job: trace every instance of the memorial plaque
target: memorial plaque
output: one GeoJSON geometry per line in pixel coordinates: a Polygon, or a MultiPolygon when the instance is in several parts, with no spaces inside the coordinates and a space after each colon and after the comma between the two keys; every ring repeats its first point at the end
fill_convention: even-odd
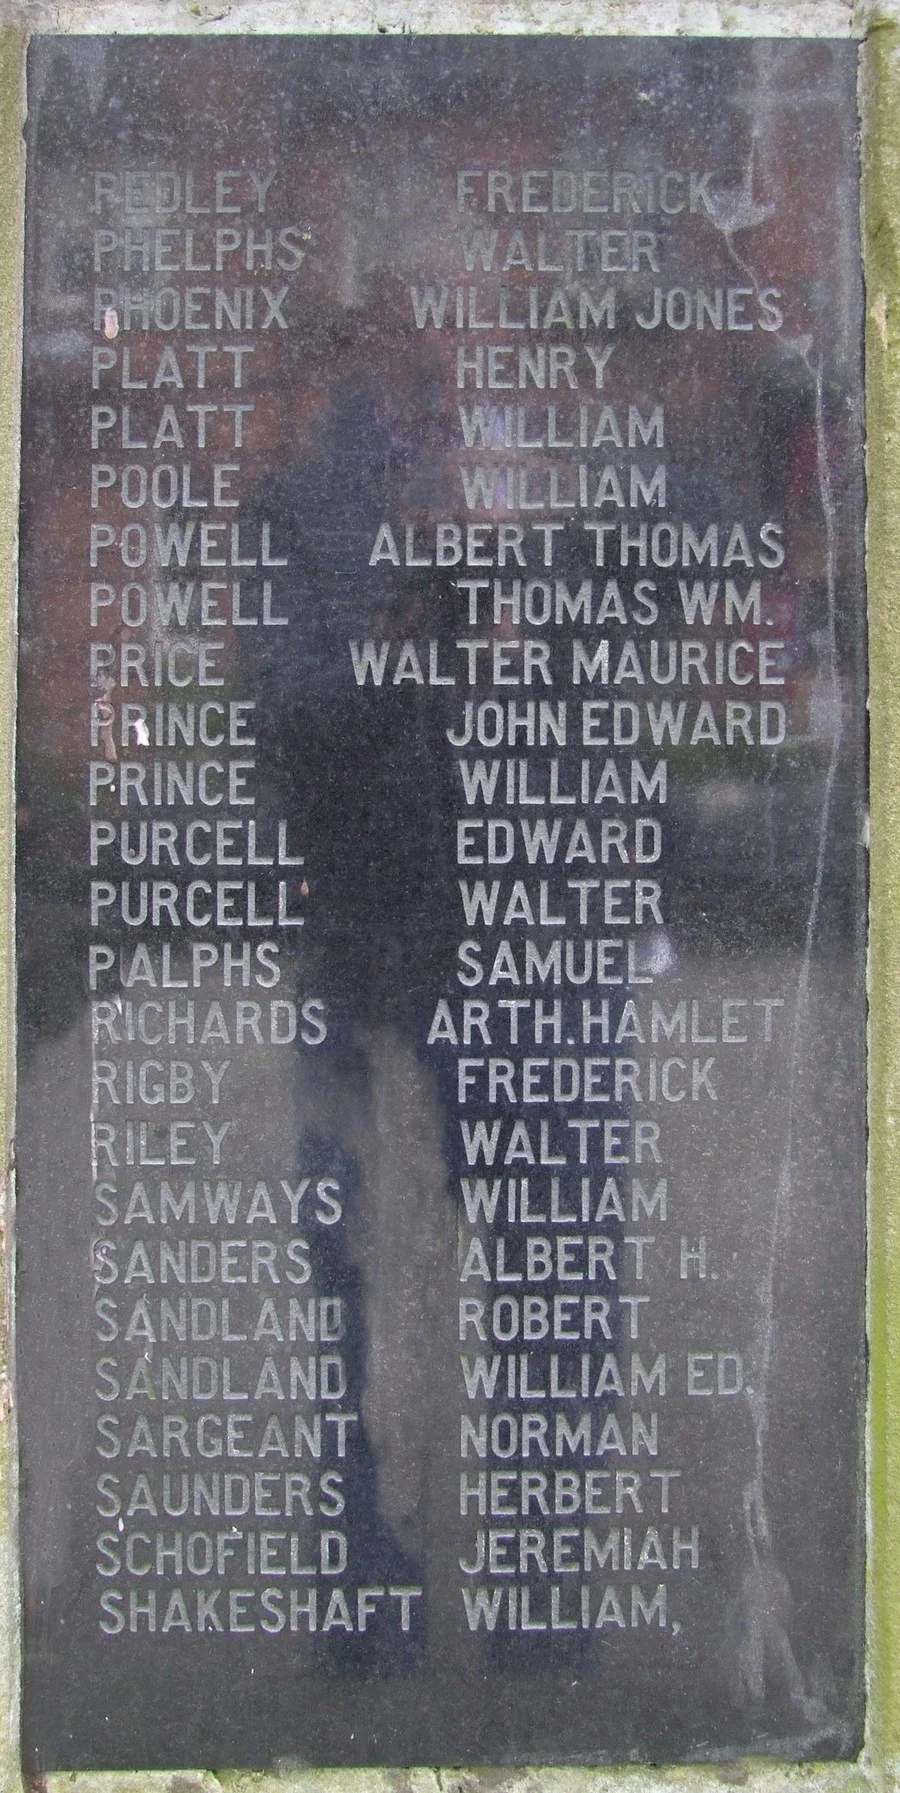
{"type": "Polygon", "coordinates": [[[425,38],[136,39],[39,39],[30,50],[19,743],[18,1397],[21,1411],[26,1763],[30,1771],[92,1766],[697,1761],[740,1753],[850,1757],[861,1747],[865,817],[861,329],[854,45],[824,42],[425,38]]]}

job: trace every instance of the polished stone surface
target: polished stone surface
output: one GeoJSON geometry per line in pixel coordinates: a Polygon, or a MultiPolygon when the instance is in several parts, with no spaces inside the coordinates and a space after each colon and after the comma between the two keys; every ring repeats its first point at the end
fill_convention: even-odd
{"type": "Polygon", "coordinates": [[[30,57],[20,679],[18,1386],[21,1428],[27,1769],[312,1763],[606,1762],[854,1755],[861,1746],[865,799],[861,331],[854,48],[850,43],[474,39],[82,39],[35,41],[30,57]]]}

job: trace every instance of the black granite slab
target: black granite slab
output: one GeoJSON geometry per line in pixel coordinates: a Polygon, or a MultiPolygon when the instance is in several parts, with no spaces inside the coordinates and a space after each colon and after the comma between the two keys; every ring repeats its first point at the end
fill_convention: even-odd
{"type": "Polygon", "coordinates": [[[20,1402],[27,1768],[707,1760],[750,1752],[800,1759],[855,1754],[862,1724],[864,663],[861,333],[854,48],[850,43],[481,38],[171,39],[38,39],[30,49],[19,749],[18,1398],[20,1402]]]}

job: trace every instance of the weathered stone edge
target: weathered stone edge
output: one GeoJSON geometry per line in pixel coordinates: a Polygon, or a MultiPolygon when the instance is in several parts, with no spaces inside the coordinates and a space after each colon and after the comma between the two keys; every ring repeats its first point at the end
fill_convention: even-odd
{"type": "Polygon", "coordinates": [[[24,112],[24,44],[21,32],[0,28],[0,1268],[0,1628],[0,1784],[19,1786],[18,1747],[19,1610],[16,1538],[16,1438],[11,1386],[13,1250],[11,1224],[13,1201],[14,1005],[13,997],[14,937],[13,829],[14,823],[13,777],[16,673],[16,624],[20,403],[22,255],[24,215],[24,150],[21,125],[24,112]]]}
{"type": "Polygon", "coordinates": [[[869,1198],[870,1382],[869,1431],[869,1738],[872,1761],[896,1785],[900,1755],[900,1302],[900,1001],[900,31],[895,23],[881,22],[869,34],[862,57],[863,187],[866,299],[867,482],[868,486],[867,563],[870,671],[870,1112],[869,1198]]]}
{"type": "Polygon", "coordinates": [[[382,31],[514,33],[561,32],[568,34],[822,36],[864,36],[875,20],[900,19],[900,0],[0,0],[0,20],[30,32],[100,32],[127,33],[200,32],[207,34],[313,33],[382,31]]]}

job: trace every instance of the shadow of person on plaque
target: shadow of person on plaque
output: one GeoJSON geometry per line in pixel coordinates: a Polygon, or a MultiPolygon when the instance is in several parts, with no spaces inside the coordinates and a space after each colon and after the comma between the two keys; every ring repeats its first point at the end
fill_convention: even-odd
{"type": "MultiPolygon", "coordinates": [[[[318,1047],[296,1053],[296,1174],[333,1177],[340,1185],[345,1221],[315,1236],[314,1282],[346,1298],[348,1391],[342,1405],[360,1412],[344,1464],[351,1574],[365,1585],[424,1586],[407,1637],[392,1626],[384,1667],[416,1666],[433,1575],[425,1575],[452,1518],[454,1462],[455,1436],[455,1220],[449,1188],[444,1112],[433,1060],[424,1045],[431,1010],[450,985],[457,934],[452,772],[434,692],[418,684],[359,688],[351,660],[350,641],[432,635],[448,627],[449,609],[422,574],[400,584],[390,567],[369,569],[369,556],[397,483],[397,455],[367,379],[352,375],[334,382],[318,440],[309,455],[273,473],[256,491],[242,515],[270,523],[272,550],[288,567],[273,574],[273,611],[290,616],[289,627],[248,630],[239,643],[240,691],[255,698],[256,814],[271,836],[284,821],[291,855],[303,855],[303,866],[288,870],[288,913],[304,925],[280,934],[285,979],[296,979],[297,1005],[312,997],[323,1002],[328,1034],[318,1047]]],[[[335,1665],[381,1661],[375,1627],[362,1636],[341,1637],[340,1652],[318,1646],[335,1665]]]]}
{"type": "MultiPolygon", "coordinates": [[[[429,1051],[425,1043],[441,998],[457,1018],[461,1010],[457,952],[465,921],[459,904],[456,829],[462,794],[446,730],[460,713],[459,694],[412,681],[359,686],[348,643],[413,638],[425,665],[428,639],[449,650],[460,629],[460,605],[432,569],[399,575],[392,564],[369,565],[374,542],[408,470],[379,411],[376,392],[363,375],[334,382],[317,452],[275,474],[254,496],[249,513],[268,520],[277,554],[288,562],[277,583],[276,609],[290,615],[289,628],[246,632],[242,669],[256,698],[257,814],[288,821],[293,850],[302,849],[303,925],[294,950],[298,997],[316,993],[328,1006],[328,1037],[320,1049],[297,1058],[298,1170],[336,1176],[347,1195],[347,1226],[329,1233],[316,1273],[346,1293],[356,1322],[350,1342],[350,1388],[361,1386],[359,1450],[348,1482],[348,1508],[367,1514],[364,1573],[373,1582],[402,1577],[424,1583],[444,1627],[440,1653],[468,1667],[486,1659],[532,1672],[545,1665],[549,1632],[473,1627],[460,1591],[471,1579],[472,1527],[459,1521],[459,1416],[467,1410],[459,1352],[504,1353],[503,1376],[477,1407],[518,1430],[532,1397],[506,1388],[506,1356],[529,1346],[457,1336],[458,1299],[474,1291],[487,1297],[488,1319],[498,1290],[478,1279],[460,1284],[457,1233],[465,1217],[460,1183],[499,1174],[471,1162],[459,1128],[456,1050],[429,1051]]],[[[611,1282],[604,1338],[588,1399],[597,1430],[616,1404],[613,1391],[593,1395],[602,1353],[615,1354],[622,1327],[616,1288],[611,1282]]],[[[581,1620],[552,1632],[553,1658],[581,1659],[592,1638],[581,1620]]],[[[527,1170],[522,1151],[508,1163],[494,1225],[515,1251],[506,1205],[512,1180],[527,1170]]],[[[557,1049],[581,1034],[581,990],[572,979],[557,1049]]],[[[472,1127],[491,1126],[500,1110],[480,1093],[466,1109],[472,1127]]],[[[524,1572],[533,1608],[546,1606],[547,1575],[532,1563],[524,1572]]],[[[547,1381],[550,1351],[546,1335],[531,1348],[532,1374],[547,1381]]],[[[583,574],[583,548],[569,542],[560,554],[560,571],[583,574]]],[[[497,924],[478,929],[487,966],[504,930],[497,924]]],[[[625,1229],[613,1206],[600,1224],[613,1247],[625,1229]]],[[[469,1047],[522,1056],[509,1036],[495,1036],[492,1047],[469,1047]]],[[[578,776],[571,744],[559,756],[564,778],[578,776]]],[[[569,1293],[551,1269],[540,1296],[569,1293]]],[[[625,1102],[606,1106],[605,1117],[625,1117],[625,1102]]],[[[603,1179],[598,1172],[590,1218],[599,1207],[603,1179]]],[[[561,889],[566,881],[558,866],[543,869],[561,889]]],[[[510,871],[527,874],[520,844],[510,871]]],[[[530,1523],[553,1526],[552,1493],[548,1514],[530,1523]]],[[[496,997],[522,994],[501,982],[496,997]]],[[[549,1011],[558,992],[542,990],[549,1011]]]]}

